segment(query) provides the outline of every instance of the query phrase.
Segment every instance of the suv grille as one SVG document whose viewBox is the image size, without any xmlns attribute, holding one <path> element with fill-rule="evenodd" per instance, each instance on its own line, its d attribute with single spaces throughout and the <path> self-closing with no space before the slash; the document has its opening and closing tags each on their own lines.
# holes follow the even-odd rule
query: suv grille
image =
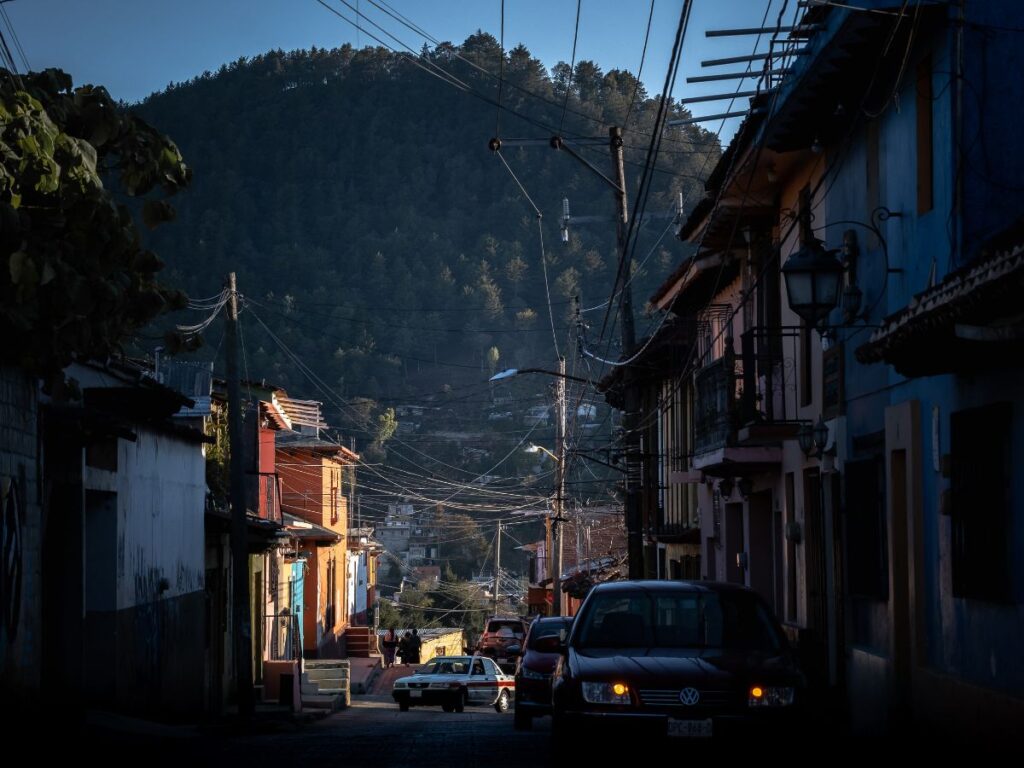
<svg viewBox="0 0 1024 768">
<path fill-rule="evenodd" d="M 640 689 L 639 696 L 643 706 L 690 708 L 685 706 L 680 699 L 681 689 Z M 729 691 L 716 691 L 699 689 L 700 699 L 695 707 L 702 708 L 727 708 L 734 695 Z"/>
</svg>

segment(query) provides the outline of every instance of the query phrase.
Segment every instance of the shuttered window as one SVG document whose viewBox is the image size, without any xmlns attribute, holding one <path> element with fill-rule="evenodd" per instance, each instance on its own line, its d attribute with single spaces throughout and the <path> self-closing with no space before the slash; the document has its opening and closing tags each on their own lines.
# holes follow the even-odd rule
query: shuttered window
<svg viewBox="0 0 1024 768">
<path fill-rule="evenodd" d="M 885 504 L 884 462 L 881 456 L 845 463 L 845 493 L 848 576 L 850 596 L 884 600 L 888 599 L 889 585 L 887 547 L 887 530 Z"/>
<path fill-rule="evenodd" d="M 1012 540 L 1010 484 L 1012 476 L 1011 463 L 1011 429 L 1012 409 L 1010 403 L 1000 403 L 952 413 L 951 421 L 953 588 L 955 596 L 1004 603 L 1011 599 L 1010 547 Z"/>
</svg>

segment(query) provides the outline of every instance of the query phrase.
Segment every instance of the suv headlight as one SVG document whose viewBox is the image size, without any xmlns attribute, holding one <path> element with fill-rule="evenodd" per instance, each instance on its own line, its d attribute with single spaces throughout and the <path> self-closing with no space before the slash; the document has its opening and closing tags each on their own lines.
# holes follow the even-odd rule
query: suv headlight
<svg viewBox="0 0 1024 768">
<path fill-rule="evenodd" d="M 748 698 L 748 705 L 751 707 L 783 707 L 792 705 L 795 697 L 795 689 L 792 687 L 769 687 L 753 686 L 750 690 Z"/>
<path fill-rule="evenodd" d="M 582 692 L 584 700 L 589 703 L 604 704 L 631 704 L 631 700 L 628 687 L 622 683 L 606 683 L 582 682 Z"/>
</svg>

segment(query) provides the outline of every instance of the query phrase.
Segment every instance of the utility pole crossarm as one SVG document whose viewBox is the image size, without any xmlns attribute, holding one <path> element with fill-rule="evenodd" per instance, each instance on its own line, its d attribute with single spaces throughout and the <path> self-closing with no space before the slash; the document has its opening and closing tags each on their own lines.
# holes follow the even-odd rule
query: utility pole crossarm
<svg viewBox="0 0 1024 768">
<path fill-rule="evenodd" d="M 588 160 L 574 150 L 560 136 L 553 136 L 550 141 L 551 148 L 563 150 L 579 161 L 620 194 L 624 194 L 624 188 L 606 175 Z"/>
</svg>

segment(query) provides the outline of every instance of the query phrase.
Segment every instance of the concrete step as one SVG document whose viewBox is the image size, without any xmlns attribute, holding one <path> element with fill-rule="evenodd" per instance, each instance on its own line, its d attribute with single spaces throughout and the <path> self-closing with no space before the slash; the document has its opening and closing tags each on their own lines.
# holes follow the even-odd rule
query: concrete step
<svg viewBox="0 0 1024 768">
<path fill-rule="evenodd" d="M 338 695 L 307 695 L 303 694 L 301 698 L 303 709 L 317 709 L 333 711 L 341 708 L 346 705 L 343 697 Z"/>
<path fill-rule="evenodd" d="M 348 679 L 351 671 L 347 668 L 331 667 L 329 668 L 318 668 L 308 669 L 302 674 L 307 681 L 330 679 Z"/>
<path fill-rule="evenodd" d="M 313 695 L 337 695 L 343 697 L 350 693 L 348 687 L 337 687 L 335 688 L 320 688 L 319 692 Z"/>
<path fill-rule="evenodd" d="M 326 689 L 346 689 L 350 688 L 350 681 L 346 678 L 344 679 L 305 680 L 300 683 L 302 690 L 310 689 L 310 692 L 316 693 L 318 688 L 321 692 Z"/>
<path fill-rule="evenodd" d="M 337 668 L 349 669 L 349 662 L 344 659 L 311 659 L 303 661 L 303 665 L 305 672 L 314 669 Z"/>
</svg>

